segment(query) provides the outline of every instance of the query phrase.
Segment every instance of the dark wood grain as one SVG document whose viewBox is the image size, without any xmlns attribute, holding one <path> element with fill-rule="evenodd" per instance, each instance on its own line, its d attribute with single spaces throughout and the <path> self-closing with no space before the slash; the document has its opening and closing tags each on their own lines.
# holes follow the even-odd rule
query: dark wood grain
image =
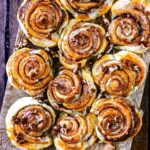
<svg viewBox="0 0 150 150">
<path fill-rule="evenodd" d="M 9 55 L 12 54 L 14 47 L 16 39 L 16 37 L 18 29 L 19 24 L 18 23 L 17 18 L 17 14 L 18 8 L 20 5 L 22 1 L 23 0 L 9 0 L 9 6 L 10 10 L 9 17 L 9 37 L 10 43 L 9 41 L 10 45 L 10 48 Z"/>
<path fill-rule="evenodd" d="M 0 108 L 1 110 L 2 101 L 4 93 L 5 82 L 4 77 L 5 79 L 5 43 L 4 45 L 5 41 L 5 22 L 6 16 L 5 11 L 6 13 L 6 2 L 4 0 L 0 0 Z"/>
<path fill-rule="evenodd" d="M 8 58 L 13 51 L 15 43 L 17 31 L 18 29 L 18 23 L 16 17 L 18 8 L 22 0 L 0 0 L 0 54 L 0 65 L 1 63 L 0 72 L 0 105 L 1 107 L 2 98 L 4 94 L 5 80 L 4 81 L 5 75 L 5 64 Z M 132 150 L 148 150 L 148 126 L 149 102 L 149 88 L 150 90 L 149 83 L 149 79 L 148 77 L 146 84 L 141 107 L 144 112 L 143 120 L 143 124 L 142 129 L 138 135 L 134 139 L 133 145 L 132 146 Z M 9 95 L 11 99 L 11 96 L 8 92 L 6 92 L 6 96 L 5 99 L 9 99 Z M 10 90 L 11 88 L 8 84 L 7 91 Z M 15 94 L 19 94 L 18 92 Z M 5 18 L 8 17 L 7 19 Z M 6 106 L 7 107 L 10 105 Z"/>
</svg>

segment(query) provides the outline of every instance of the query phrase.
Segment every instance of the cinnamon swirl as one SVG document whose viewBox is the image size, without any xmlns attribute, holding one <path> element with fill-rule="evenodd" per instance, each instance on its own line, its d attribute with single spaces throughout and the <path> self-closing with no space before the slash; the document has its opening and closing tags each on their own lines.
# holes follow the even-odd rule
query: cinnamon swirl
<svg viewBox="0 0 150 150">
<path fill-rule="evenodd" d="M 44 91 L 47 87 L 49 83 L 53 76 L 52 65 L 52 61 L 48 54 L 43 50 L 36 50 L 27 48 L 23 48 L 13 53 L 10 57 L 7 63 L 6 69 L 9 81 L 12 86 L 18 89 L 22 89 L 23 90 L 30 95 L 34 95 L 32 96 L 39 94 Z"/>
<path fill-rule="evenodd" d="M 145 78 L 146 72 L 146 65 L 144 61 L 137 55 L 131 52 L 123 51 L 122 51 L 112 55 L 111 54 L 103 56 L 103 57 L 96 62 L 95 63 L 93 66 L 92 71 L 93 78 L 95 82 L 100 88 L 101 92 L 103 92 L 113 97 L 124 96 L 128 96 L 135 86 L 140 86 L 143 82 Z"/>
<path fill-rule="evenodd" d="M 81 75 L 70 70 L 62 70 L 56 78 L 50 82 L 47 93 L 49 100 L 53 108 L 55 108 L 55 109 L 69 112 L 73 110 L 78 111 L 83 111 L 89 108 L 92 104 L 96 96 L 96 91 L 97 91 L 90 73 L 88 69 L 85 69 L 84 71 L 83 69 Z"/>
<path fill-rule="evenodd" d="M 32 149 L 37 150 L 45 148 L 51 145 L 52 145 L 52 139 L 50 135 L 50 132 L 51 128 L 55 121 L 55 114 L 52 108 L 51 107 L 46 105 L 47 104 L 42 104 L 35 100 L 30 97 L 23 97 L 15 102 L 9 109 L 6 118 L 6 128 L 8 136 L 12 143 L 13 144 L 17 147 L 23 149 Z"/>
<path fill-rule="evenodd" d="M 98 120 L 98 122 L 96 128 L 96 132 L 99 139 L 104 142 L 115 142 L 128 140 L 129 138 L 133 137 L 139 132 L 142 125 L 142 119 L 140 111 L 135 108 L 135 106 L 131 105 L 128 100 L 121 98 L 110 99 L 108 98 L 102 98 L 100 99 L 99 99 L 94 103 L 92 107 L 91 112 L 97 116 Z"/>
<path fill-rule="evenodd" d="M 107 47 L 107 42 L 105 38 L 105 30 L 100 26 L 96 24 L 92 23 L 83 22 L 76 20 L 71 20 L 68 26 L 64 29 L 58 44 L 59 48 L 60 57 L 60 61 L 65 67 L 66 68 L 72 69 L 78 67 L 76 66 L 80 64 L 82 68 L 83 67 L 88 59 L 105 51 L 106 45 Z"/>
<path fill-rule="evenodd" d="M 23 30 L 25 34 L 32 43 L 38 46 L 43 47 L 54 47 L 57 43 L 58 40 L 60 36 L 61 31 L 68 23 L 68 15 L 64 8 L 62 6 L 59 0 L 24 0 L 18 12 L 18 20 L 22 30 Z"/>
<path fill-rule="evenodd" d="M 78 114 L 72 115 L 66 114 L 62 114 L 59 118 L 57 122 L 56 128 L 58 128 L 57 134 L 56 135 L 54 139 L 54 143 L 56 147 L 56 149 L 63 150 L 84 150 L 90 146 L 94 144 L 97 138 L 95 130 L 95 125 L 97 121 L 96 117 L 92 114 L 90 112 L 87 116 L 83 116 Z"/>
<path fill-rule="evenodd" d="M 110 25 L 109 28 L 109 32 L 111 41 L 113 44 L 122 45 L 126 45 L 137 44 L 135 45 L 142 44 L 147 44 L 148 40 L 149 40 L 150 28 L 150 24 L 148 14 L 146 10 L 147 9 L 147 5 L 143 2 L 138 0 L 129 0 L 123 1 L 125 0 L 119 0 L 113 5 L 112 10 L 112 14 L 113 20 Z"/>
</svg>

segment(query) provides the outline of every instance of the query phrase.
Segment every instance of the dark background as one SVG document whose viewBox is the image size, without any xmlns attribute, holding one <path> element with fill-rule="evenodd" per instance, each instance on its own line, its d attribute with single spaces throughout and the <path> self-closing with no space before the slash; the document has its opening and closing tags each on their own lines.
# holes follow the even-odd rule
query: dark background
<svg viewBox="0 0 150 150">
<path fill-rule="evenodd" d="M 13 49 L 15 42 L 17 32 L 18 28 L 18 23 L 16 18 L 17 14 L 17 11 L 19 6 L 22 1 L 23 0 L 0 0 L 0 107 L 1 109 L 4 94 L 6 85 L 7 83 L 7 79 L 5 71 L 5 65 L 10 55 L 13 51 Z M 148 75 L 148 76 L 144 93 L 141 107 L 144 112 L 143 123 L 142 129 L 136 138 L 134 138 L 133 147 L 132 145 L 132 150 L 146 150 L 150 149 L 150 146 L 148 149 L 148 127 L 150 127 L 150 123 L 147 121 L 150 120 L 149 111 L 149 94 L 150 96 L 149 77 L 150 75 Z"/>
<path fill-rule="evenodd" d="M 18 28 L 18 23 L 16 17 L 17 11 L 20 4 L 22 0 L 0 0 L 0 107 L 1 107 L 3 99 L 5 88 L 7 81 L 5 70 L 5 65 L 11 53 L 12 53 L 15 42 L 17 32 Z"/>
</svg>

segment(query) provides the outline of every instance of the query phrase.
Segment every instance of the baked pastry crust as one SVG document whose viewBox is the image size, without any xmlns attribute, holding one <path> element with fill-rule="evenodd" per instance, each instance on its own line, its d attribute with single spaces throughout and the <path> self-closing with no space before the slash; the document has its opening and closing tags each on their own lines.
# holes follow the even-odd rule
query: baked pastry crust
<svg viewBox="0 0 150 150">
<path fill-rule="evenodd" d="M 112 43 L 118 45 L 135 45 L 144 44 L 144 45 L 149 43 L 150 27 L 149 13 L 149 9 L 148 5 L 145 0 L 144 1 L 140 0 L 119 0 L 111 7 L 112 17 L 113 19 L 109 27 L 109 31 L 110 37 Z"/>
<path fill-rule="evenodd" d="M 38 46 L 43 47 L 52 47 L 56 46 L 62 30 L 68 23 L 68 15 L 67 13 L 61 4 L 59 0 L 43 0 L 45 1 L 37 0 L 24 0 L 18 12 L 18 20 L 22 30 L 23 30 L 24 33 L 32 43 Z"/>
<path fill-rule="evenodd" d="M 45 148 L 53 144 L 52 139 L 49 133 L 49 131 L 54 123 L 55 121 L 55 113 L 51 107 L 45 104 L 42 104 L 35 100 L 31 97 L 23 97 L 15 102 L 9 109 L 6 118 L 6 128 L 7 134 L 13 145 L 17 147 L 22 149 L 26 149 L 37 150 Z"/>
<path fill-rule="evenodd" d="M 93 56 L 100 54 L 105 51 L 105 49 L 107 46 L 107 42 L 105 36 L 105 32 L 104 28 L 96 24 L 92 23 L 84 22 L 73 19 L 73 20 L 70 21 L 68 25 L 63 31 L 60 38 L 58 45 L 59 49 L 59 55 L 60 53 L 59 59 L 60 57 L 60 61 L 64 66 L 66 68 L 73 69 L 77 67 L 79 64 L 81 67 L 85 66 L 87 60 Z"/>
<path fill-rule="evenodd" d="M 42 92 L 46 89 L 51 79 L 53 78 L 52 61 L 49 55 L 43 50 L 36 50 L 27 48 L 23 48 L 19 50 L 14 52 L 10 57 L 7 63 L 6 69 L 9 81 L 12 86 L 18 89 L 22 89 L 23 90 L 30 95 L 34 96 L 41 93 Z"/>
<path fill-rule="evenodd" d="M 146 74 L 146 70 L 147 68 L 145 62 L 137 55 L 131 52 L 125 51 L 120 51 L 120 52 L 113 54 L 105 55 L 100 59 L 94 63 L 92 70 L 92 75 L 95 83 L 99 86 L 102 93 L 104 93 L 103 92 L 112 97 L 116 97 L 121 96 L 125 97 L 129 95 L 133 90 L 135 87 L 139 87 L 143 82 L 145 80 Z"/>
<path fill-rule="evenodd" d="M 80 150 L 84 150 L 94 144 L 97 138 L 96 134 L 95 127 L 97 120 L 95 116 L 91 113 L 89 113 L 89 114 L 85 116 L 78 114 L 71 115 L 67 114 L 62 114 L 58 119 L 56 125 L 56 129 L 58 126 L 59 130 L 54 139 L 54 143 L 56 147 L 56 149 L 63 150 L 75 150 L 73 149 Z"/>
<path fill-rule="evenodd" d="M 91 113 L 95 114 L 97 116 L 98 122 L 96 127 L 96 131 L 98 138 L 102 141 L 107 143 L 112 142 L 117 142 L 121 141 L 128 140 L 133 137 L 140 131 L 142 124 L 142 116 L 140 112 L 140 111 L 137 110 L 135 106 L 133 106 L 129 100 L 121 98 L 117 98 L 113 99 L 109 98 L 100 98 L 102 99 L 98 99 L 93 105 L 91 109 Z"/>
<path fill-rule="evenodd" d="M 86 111 L 86 109 L 89 109 L 96 97 L 97 90 L 90 73 L 88 69 L 83 69 L 80 75 L 80 71 L 79 73 L 75 73 L 71 70 L 64 69 L 66 70 L 62 70 L 56 78 L 50 82 L 47 93 L 50 103 L 52 106 L 54 108 L 58 110 L 69 112 L 76 111 Z"/>
<path fill-rule="evenodd" d="M 119 51 L 121 52 L 116 53 L 116 58 L 117 60 L 122 62 L 132 70 L 137 73 L 136 74 L 135 86 L 141 86 L 139 85 L 143 84 L 144 81 L 146 77 L 147 68 L 146 64 L 143 60 L 142 58 L 135 54 L 131 52 L 123 51 Z"/>
<path fill-rule="evenodd" d="M 79 0 L 81 1 L 77 0 L 60 0 L 64 7 L 76 18 L 80 20 L 91 20 L 103 15 L 104 14 L 106 14 L 110 9 L 114 1 L 115 0 L 98 0 L 94 1 L 90 0 L 89 1 Z"/>
</svg>

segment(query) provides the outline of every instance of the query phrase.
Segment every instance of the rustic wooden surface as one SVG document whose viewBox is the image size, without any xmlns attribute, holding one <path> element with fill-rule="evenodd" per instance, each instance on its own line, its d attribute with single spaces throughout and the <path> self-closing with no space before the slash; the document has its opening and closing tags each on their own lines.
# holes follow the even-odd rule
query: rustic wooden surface
<svg viewBox="0 0 150 150">
<path fill-rule="evenodd" d="M 21 2 L 21 0 L 0 0 L 0 65 L 1 63 L 0 72 L 0 107 L 1 105 L 4 93 L 4 89 L 6 82 L 5 69 L 5 64 L 9 56 L 12 52 L 14 47 L 16 36 L 18 28 L 18 23 L 16 19 L 16 16 L 18 8 Z M 150 125 L 148 122 L 149 100 L 149 93 L 150 89 L 149 84 L 149 79 L 148 77 L 146 84 L 145 91 L 143 97 L 141 109 L 144 111 L 143 121 L 143 125 L 142 129 L 136 138 L 134 138 L 134 141 L 132 146 L 132 150 L 148 150 L 148 126 L 150 126 Z M 3 135 L 6 136 L 4 128 L 5 126 L 4 122 L 1 122 L 0 124 L 2 124 L 2 129 L 0 129 L 3 132 L 1 133 L 0 134 L 0 146 L 1 144 L 6 142 L 5 140 L 7 137 L 4 138 Z M 10 90 L 12 90 L 10 85 L 7 86 L 7 91 L 5 94 L 5 99 L 9 100 L 9 101 L 11 104 L 14 100 L 11 99 L 11 95 L 9 93 Z M 21 97 L 23 93 L 17 91 L 13 89 L 14 90 L 14 94 L 18 97 Z M 0 120 L 4 120 L 4 117 L 6 116 L 1 116 Z M 6 105 L 3 107 L 7 108 L 11 105 L 9 104 L 10 105 Z M 7 147 L 6 150 L 7 150 L 11 149 L 11 147 Z M 2 114 L 6 113 L 4 109 Z"/>
</svg>

